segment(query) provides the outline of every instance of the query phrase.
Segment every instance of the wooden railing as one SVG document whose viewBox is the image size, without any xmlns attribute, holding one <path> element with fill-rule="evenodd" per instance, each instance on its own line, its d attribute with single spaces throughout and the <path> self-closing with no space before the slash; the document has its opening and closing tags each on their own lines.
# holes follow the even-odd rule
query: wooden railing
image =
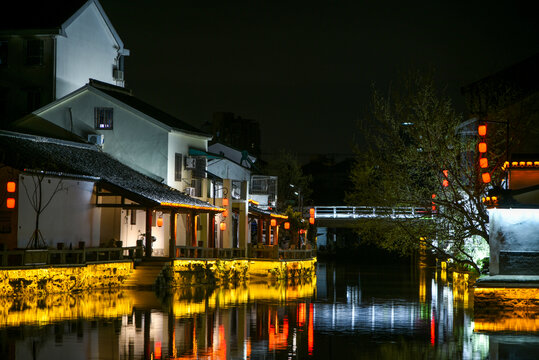
<svg viewBox="0 0 539 360">
<path fill-rule="evenodd" d="M 142 258 L 143 252 L 143 247 L 131 246 L 133 247 L 99 248 L 65 249 L 60 250 L 56 249 L 22 249 L 16 250 L 0 251 L 0 267 L 23 266 L 55 265 L 70 264 L 82 264 L 100 262 L 105 262 L 119 260 L 134 260 L 138 258 Z"/>
<path fill-rule="evenodd" d="M 300 250 L 284 250 L 280 249 L 276 246 L 271 246 L 264 245 L 260 246 L 249 246 L 246 254 L 245 249 L 231 248 L 212 248 L 181 246 L 176 246 L 176 258 L 209 259 L 284 259 L 288 260 L 299 259 L 297 260 L 314 258 L 316 255 L 316 249 Z"/>
</svg>

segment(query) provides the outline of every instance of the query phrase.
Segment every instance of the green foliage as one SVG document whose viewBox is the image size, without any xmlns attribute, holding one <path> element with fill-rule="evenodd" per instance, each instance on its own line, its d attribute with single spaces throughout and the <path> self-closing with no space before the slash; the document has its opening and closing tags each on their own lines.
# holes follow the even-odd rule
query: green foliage
<svg viewBox="0 0 539 360">
<path fill-rule="evenodd" d="M 301 202 L 306 203 L 312 192 L 310 185 L 312 181 L 311 176 L 304 175 L 302 171 L 301 166 L 296 156 L 284 150 L 282 150 L 277 157 L 268 164 L 265 172 L 269 175 L 273 175 L 278 176 L 278 199 L 277 208 L 282 211 L 289 206 L 293 206 L 298 209 L 302 205 Z M 298 195 L 294 194 L 298 191 Z M 294 187 L 289 186 L 294 184 Z"/>
<path fill-rule="evenodd" d="M 360 232 L 362 239 L 376 243 L 386 249 L 409 253 L 417 249 L 421 237 L 426 238 L 429 246 L 441 257 L 453 259 L 458 262 L 476 267 L 471 256 L 465 250 L 466 239 L 475 236 L 488 241 L 488 215 L 480 197 L 492 186 L 497 186 L 501 180 L 498 169 L 494 169 L 492 184 L 486 185 L 479 181 L 480 175 L 475 149 L 477 140 L 476 136 L 465 135 L 462 116 L 454 110 L 450 99 L 437 91 L 431 78 L 413 74 L 399 87 L 399 91 L 393 90 L 386 98 L 374 90 L 370 117 L 360 120 L 356 162 L 351 173 L 353 188 L 347 195 L 346 201 L 352 205 L 395 206 L 410 206 L 423 208 L 426 212 L 424 218 L 410 218 L 405 221 L 389 220 L 375 220 L 362 225 Z M 447 170 L 449 186 L 441 186 L 444 179 L 443 170 Z M 436 207 L 436 215 L 431 217 L 430 213 L 433 203 Z M 492 160 L 497 161 L 495 153 Z"/>
</svg>

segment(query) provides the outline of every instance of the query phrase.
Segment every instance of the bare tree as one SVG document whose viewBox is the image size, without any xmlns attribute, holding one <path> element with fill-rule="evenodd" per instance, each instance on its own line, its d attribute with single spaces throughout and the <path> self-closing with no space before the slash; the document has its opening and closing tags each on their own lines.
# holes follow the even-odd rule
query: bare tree
<svg viewBox="0 0 539 360">
<path fill-rule="evenodd" d="M 29 189 L 25 182 L 21 181 L 27 197 L 35 213 L 35 226 L 26 248 L 31 248 L 35 249 L 46 248 L 47 246 L 40 229 L 40 216 L 47 208 L 51 203 L 56 194 L 65 189 L 63 188 L 63 181 L 61 178 L 58 182 L 51 193 L 47 195 L 43 193 L 43 183 L 45 180 L 45 173 L 41 172 L 37 172 L 28 177 L 32 178 L 33 185 L 31 189 Z M 46 180 L 50 183 L 50 179 Z"/>
</svg>

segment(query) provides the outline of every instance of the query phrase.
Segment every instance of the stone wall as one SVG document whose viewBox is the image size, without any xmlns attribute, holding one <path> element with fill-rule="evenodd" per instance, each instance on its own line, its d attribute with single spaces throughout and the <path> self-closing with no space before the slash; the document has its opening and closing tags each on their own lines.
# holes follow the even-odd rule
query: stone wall
<svg viewBox="0 0 539 360">
<path fill-rule="evenodd" d="M 0 296 L 29 295 L 37 295 L 74 292 L 84 290 L 120 287 L 125 279 L 130 275 L 133 269 L 133 265 L 131 261 L 120 262 L 96 264 L 90 264 L 79 266 L 59 266 L 31 269 L 20 269 L 0 270 Z"/>
<path fill-rule="evenodd" d="M 512 310 L 531 310 L 535 311 L 539 310 L 539 288 L 513 287 L 515 288 L 497 287 L 478 287 L 474 289 L 474 311 L 477 313 L 488 313 Z"/>
<path fill-rule="evenodd" d="M 315 273 L 315 267 L 316 259 L 311 260 L 285 261 L 257 260 L 229 260 L 225 261 L 215 260 L 174 260 L 173 265 L 165 268 L 162 272 L 157 282 L 159 287 L 169 287 L 188 286 L 206 284 L 220 284 L 234 282 L 240 282 L 250 278 L 259 278 L 271 280 L 276 280 L 296 278 L 311 278 Z"/>
</svg>

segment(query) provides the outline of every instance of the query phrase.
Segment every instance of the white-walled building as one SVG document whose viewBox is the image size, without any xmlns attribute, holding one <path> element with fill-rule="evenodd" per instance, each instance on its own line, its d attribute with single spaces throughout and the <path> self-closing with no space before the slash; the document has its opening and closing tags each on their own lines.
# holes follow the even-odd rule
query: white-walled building
<svg viewBox="0 0 539 360">
<path fill-rule="evenodd" d="M 2 183 L 0 215 L 0 243 L 6 249 L 36 247 L 30 243 L 36 226 L 36 216 L 39 211 L 39 228 L 43 242 L 39 246 L 56 247 L 58 243 L 75 247 L 84 242 L 86 247 L 111 246 L 121 240 L 123 246 L 135 246 L 141 234 L 152 234 L 155 238 L 152 248 L 154 255 L 168 256 L 173 245 L 177 245 L 182 233 L 184 239 L 191 236 L 184 234 L 194 229 L 177 226 L 175 214 L 205 214 L 212 218 L 222 210 L 210 204 L 190 197 L 170 187 L 144 175 L 123 164 L 93 145 L 7 132 L 0 132 L 0 153 L 2 160 L 0 171 L 0 179 Z"/>
<path fill-rule="evenodd" d="M 98 0 L 53 1 L 35 1 L 13 2 L 1 12 L 0 21 L 0 118 L 3 126 L 48 103 L 72 92 L 84 85 L 91 78 L 120 86 L 124 86 L 124 59 L 129 53 L 104 11 Z"/>
</svg>

